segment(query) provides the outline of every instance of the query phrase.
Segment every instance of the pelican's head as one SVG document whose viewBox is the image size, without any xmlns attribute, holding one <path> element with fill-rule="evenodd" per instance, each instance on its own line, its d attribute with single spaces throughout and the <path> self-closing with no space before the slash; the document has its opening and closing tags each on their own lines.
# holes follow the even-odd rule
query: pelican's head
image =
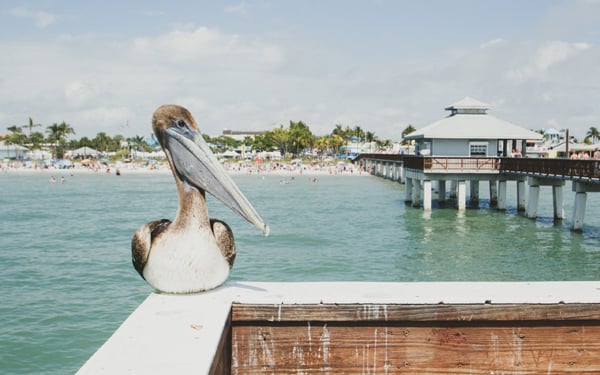
<svg viewBox="0 0 600 375">
<path fill-rule="evenodd" d="M 163 105 L 155 111 L 152 122 L 153 130 L 167 157 L 175 177 L 178 183 L 184 182 L 201 191 L 208 192 L 246 220 L 261 230 L 267 236 L 269 232 L 269 228 L 261 217 L 231 179 L 213 154 L 201 135 L 198 125 L 189 111 L 181 106 L 173 105 Z"/>
</svg>

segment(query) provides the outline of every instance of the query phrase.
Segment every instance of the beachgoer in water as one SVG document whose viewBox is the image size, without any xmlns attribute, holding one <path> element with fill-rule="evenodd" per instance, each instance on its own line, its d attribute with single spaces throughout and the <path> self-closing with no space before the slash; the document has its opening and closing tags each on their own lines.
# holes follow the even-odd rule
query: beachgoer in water
<svg viewBox="0 0 600 375">
<path fill-rule="evenodd" d="M 64 184 L 65 180 L 64 176 L 61 176 L 61 184 Z"/>
<path fill-rule="evenodd" d="M 56 184 L 56 178 L 53 176 L 51 176 L 50 181 L 49 179 L 50 183 L 54 184 L 55 182 Z"/>
</svg>

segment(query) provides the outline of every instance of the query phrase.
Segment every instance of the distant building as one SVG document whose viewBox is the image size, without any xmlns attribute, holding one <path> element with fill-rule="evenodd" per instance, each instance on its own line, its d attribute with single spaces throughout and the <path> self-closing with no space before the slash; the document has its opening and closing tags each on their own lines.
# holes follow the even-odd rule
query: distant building
<svg viewBox="0 0 600 375">
<path fill-rule="evenodd" d="M 539 140 L 544 137 L 540 134 L 487 114 L 490 105 L 469 97 L 465 97 L 461 100 L 444 109 L 451 111 L 450 115 L 404 137 L 405 140 L 415 140 L 415 153 L 424 156 L 466 156 L 481 157 L 510 156 L 513 149 L 517 150 L 524 156 L 526 152 L 526 140 Z"/>
<path fill-rule="evenodd" d="M 25 147 L 15 144 L 10 144 L 6 142 L 0 142 L 0 159 L 10 158 L 19 159 L 25 159 L 26 154 L 29 150 Z"/>
<path fill-rule="evenodd" d="M 264 133 L 264 131 L 239 131 L 224 129 L 222 133 L 222 135 L 230 137 L 236 140 L 237 141 L 243 141 L 244 138 L 249 137 L 253 138 L 258 135 L 260 135 Z"/>
</svg>

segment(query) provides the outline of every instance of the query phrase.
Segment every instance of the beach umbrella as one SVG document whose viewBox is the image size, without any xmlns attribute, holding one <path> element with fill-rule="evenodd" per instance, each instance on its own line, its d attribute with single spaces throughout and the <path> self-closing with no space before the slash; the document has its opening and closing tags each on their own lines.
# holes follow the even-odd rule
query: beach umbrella
<svg viewBox="0 0 600 375">
<path fill-rule="evenodd" d="M 55 162 L 56 166 L 60 167 L 61 168 L 68 168 L 72 166 L 73 164 L 70 160 L 64 159 L 60 160 L 58 160 Z"/>
</svg>

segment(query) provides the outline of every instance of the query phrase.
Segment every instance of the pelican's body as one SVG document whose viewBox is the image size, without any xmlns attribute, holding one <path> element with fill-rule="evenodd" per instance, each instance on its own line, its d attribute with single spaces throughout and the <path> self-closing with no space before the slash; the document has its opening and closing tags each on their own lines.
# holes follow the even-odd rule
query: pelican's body
<svg viewBox="0 0 600 375">
<path fill-rule="evenodd" d="M 233 234 L 228 225 L 221 221 L 209 218 L 206 206 L 205 191 L 209 192 L 247 220 L 260 228 L 267 234 L 269 229 L 258 214 L 226 174 L 207 147 L 199 133 L 197 125 L 189 112 L 182 107 L 174 106 L 161 106 L 153 115 L 153 129 L 166 155 L 174 175 L 179 195 L 179 207 L 174 221 L 164 220 L 153 221 L 139 228 L 132 239 L 132 258 L 135 269 L 150 285 L 159 291 L 170 293 L 191 293 L 211 289 L 223 283 L 227 278 L 236 256 L 236 252 Z"/>
</svg>

